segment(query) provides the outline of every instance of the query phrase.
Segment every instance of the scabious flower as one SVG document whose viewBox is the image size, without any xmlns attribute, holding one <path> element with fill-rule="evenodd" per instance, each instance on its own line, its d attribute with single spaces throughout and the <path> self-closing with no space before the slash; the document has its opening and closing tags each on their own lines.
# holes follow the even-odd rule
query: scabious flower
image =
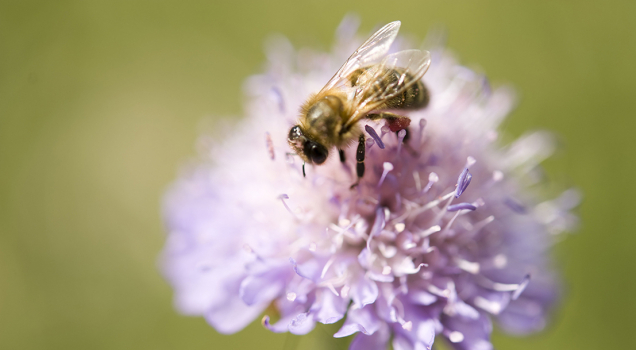
<svg viewBox="0 0 636 350">
<path fill-rule="evenodd" d="M 436 337 L 443 337 L 454 349 L 491 349 L 492 319 L 507 331 L 519 334 L 540 330 L 546 323 L 546 314 L 558 295 L 557 280 L 546 252 L 560 232 L 570 229 L 577 220 L 569 211 L 577 202 L 576 194 L 569 190 L 554 200 L 545 200 L 538 164 L 551 153 L 554 144 L 545 132 L 531 133 L 502 148 L 496 129 L 515 103 L 509 88 L 492 89 L 485 77 L 458 64 L 450 53 L 439 47 L 431 47 L 432 65 L 423 79 L 430 92 L 430 104 L 424 109 L 404 113 L 411 118 L 410 134 L 390 132 L 383 121 L 362 120 L 367 134 L 366 172 L 358 187 L 350 189 L 355 180 L 355 146 L 345 150 L 347 161 L 343 165 L 333 151 L 322 166 L 307 166 L 304 178 L 301 160 L 288 148 L 287 134 L 298 118 L 299 108 L 311 92 L 317 92 L 361 42 L 355 20 L 346 19 L 340 27 L 332 54 L 323 54 L 306 49 L 296 50 L 284 39 L 274 39 L 268 47 L 266 72 L 247 79 L 247 116 L 221 141 L 202 138 L 203 159 L 183 173 L 166 195 L 164 210 L 168 235 L 162 258 L 163 272 L 175 291 L 176 308 L 187 315 L 202 315 L 220 333 L 236 333 L 272 306 L 261 321 L 270 331 L 306 334 L 318 323 L 330 324 L 346 319 L 335 337 L 355 335 L 350 349 L 386 349 L 390 340 L 394 349 L 430 349 Z M 415 46 L 399 37 L 392 48 L 397 51 Z"/>
</svg>

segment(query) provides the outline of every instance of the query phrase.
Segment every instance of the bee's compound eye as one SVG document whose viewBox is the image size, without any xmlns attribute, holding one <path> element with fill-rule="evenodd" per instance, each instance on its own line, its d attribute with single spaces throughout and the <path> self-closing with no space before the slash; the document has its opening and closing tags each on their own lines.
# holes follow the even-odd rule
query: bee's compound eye
<svg viewBox="0 0 636 350">
<path fill-rule="evenodd" d="M 304 152 L 312 162 L 318 165 L 324 163 L 328 155 L 328 150 L 323 146 L 317 143 L 309 141 L 305 145 Z"/>
<path fill-rule="evenodd" d="M 298 125 L 295 126 L 291 128 L 289 133 L 288 138 L 290 141 L 294 141 L 298 139 L 303 136 L 303 135 L 302 131 Z"/>
</svg>

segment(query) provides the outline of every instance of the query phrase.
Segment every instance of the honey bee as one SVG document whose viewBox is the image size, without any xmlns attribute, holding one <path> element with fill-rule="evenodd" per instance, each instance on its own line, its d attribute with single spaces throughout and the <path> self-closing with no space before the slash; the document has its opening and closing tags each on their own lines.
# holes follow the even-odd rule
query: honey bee
<svg viewBox="0 0 636 350">
<path fill-rule="evenodd" d="M 343 150 L 357 139 L 356 170 L 358 181 L 364 176 L 365 136 L 359 122 L 363 119 L 377 120 L 382 119 L 386 120 L 390 129 L 395 132 L 407 128 L 410 123 L 410 118 L 388 112 L 392 110 L 403 110 L 423 108 L 428 104 L 429 94 L 421 79 L 430 65 L 431 59 L 428 51 L 414 50 L 406 50 L 386 55 L 397 34 L 402 22 L 396 21 L 386 25 L 376 32 L 357 49 L 319 92 L 310 96 L 301 109 L 301 115 L 297 124 L 289 130 L 288 142 L 293 150 L 307 163 L 318 165 L 323 164 L 329 156 L 329 150 L 335 147 L 339 151 L 341 163 L 345 161 Z"/>
</svg>

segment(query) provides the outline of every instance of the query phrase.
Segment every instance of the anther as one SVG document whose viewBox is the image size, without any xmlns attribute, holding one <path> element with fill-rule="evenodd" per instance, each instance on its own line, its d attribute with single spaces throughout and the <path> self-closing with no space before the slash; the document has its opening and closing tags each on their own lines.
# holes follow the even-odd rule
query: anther
<svg viewBox="0 0 636 350">
<path fill-rule="evenodd" d="M 460 174 L 458 178 L 456 192 L 455 197 L 458 198 L 466 189 L 470 183 L 470 182 L 472 178 L 472 173 L 471 175 L 467 167 L 465 167 L 461 174 Z"/>
<path fill-rule="evenodd" d="M 385 146 L 381 138 L 371 126 L 367 125 L 365 125 L 365 129 L 369 134 L 381 150 L 385 148 Z M 381 129 L 384 130 L 384 127 Z"/>
<path fill-rule="evenodd" d="M 461 210 L 468 210 L 472 211 L 476 210 L 477 207 L 474 205 L 470 203 L 458 203 L 460 204 L 456 204 L 448 206 L 447 211 L 452 212 L 458 211 Z"/>
</svg>

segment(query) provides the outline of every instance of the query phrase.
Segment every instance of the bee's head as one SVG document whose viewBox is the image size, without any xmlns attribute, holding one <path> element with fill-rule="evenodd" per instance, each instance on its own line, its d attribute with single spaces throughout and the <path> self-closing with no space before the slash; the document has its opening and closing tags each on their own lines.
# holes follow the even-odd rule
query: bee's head
<svg viewBox="0 0 636 350">
<path fill-rule="evenodd" d="M 319 165 L 326 161 L 328 154 L 327 148 L 319 143 L 307 138 L 299 125 L 295 125 L 290 130 L 288 137 L 288 141 L 290 145 L 294 150 L 305 162 L 312 163 Z"/>
</svg>

